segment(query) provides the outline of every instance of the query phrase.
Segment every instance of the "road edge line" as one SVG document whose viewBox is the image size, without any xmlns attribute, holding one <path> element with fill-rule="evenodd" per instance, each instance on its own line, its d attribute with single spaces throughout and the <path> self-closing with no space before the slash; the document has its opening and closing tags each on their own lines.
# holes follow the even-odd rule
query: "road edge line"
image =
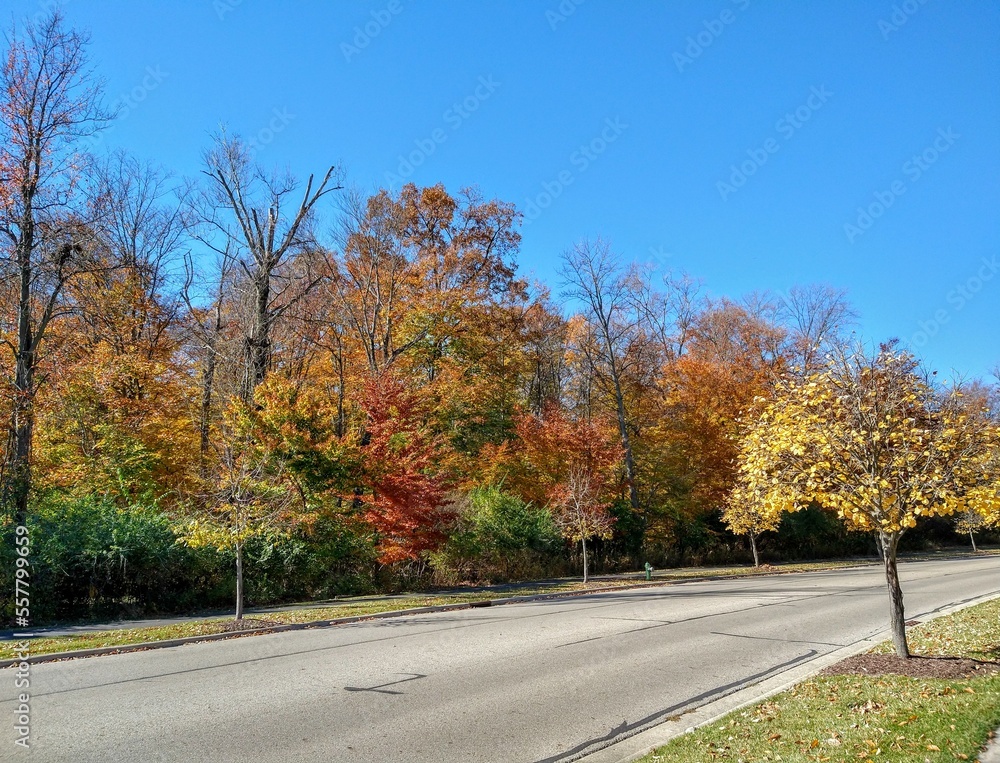
<svg viewBox="0 0 1000 763">
<path fill-rule="evenodd" d="M 891 633 L 886 629 L 867 638 L 788 669 L 775 676 L 736 690 L 709 702 L 680 713 L 652 728 L 574 760 L 580 763 L 633 763 L 673 739 L 715 722 L 730 714 L 741 710 L 789 689 L 815 675 L 825 668 L 851 656 L 859 654 L 888 639 Z M 927 615 L 916 615 L 922 624 L 967 608 L 1000 598 L 999 590 L 959 604 L 946 607 Z"/>
</svg>

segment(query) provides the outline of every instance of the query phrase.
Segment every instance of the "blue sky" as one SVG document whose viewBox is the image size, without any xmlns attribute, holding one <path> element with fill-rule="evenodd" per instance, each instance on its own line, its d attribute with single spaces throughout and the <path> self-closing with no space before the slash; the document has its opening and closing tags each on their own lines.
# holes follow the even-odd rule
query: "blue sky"
<svg viewBox="0 0 1000 763">
<path fill-rule="evenodd" d="M 730 296 L 818 281 L 847 289 L 862 316 L 861 333 L 873 341 L 899 336 L 940 372 L 985 375 L 1000 359 L 1000 4 L 983 0 L 764 3 L 750 0 L 692 2 L 396 0 L 313 2 L 247 0 L 65 1 L 68 22 L 91 31 L 93 59 L 124 115 L 102 140 L 193 177 L 213 131 L 221 124 L 259 143 L 259 160 L 304 174 L 335 164 L 345 167 L 348 182 L 366 189 L 409 181 L 458 188 L 476 184 L 484 194 L 516 203 L 528 216 L 519 263 L 523 273 L 555 285 L 559 254 L 580 238 L 602 234 L 626 257 L 701 277 L 710 294 Z M 46 2 L 7 1 L 15 19 L 39 13 Z"/>
</svg>

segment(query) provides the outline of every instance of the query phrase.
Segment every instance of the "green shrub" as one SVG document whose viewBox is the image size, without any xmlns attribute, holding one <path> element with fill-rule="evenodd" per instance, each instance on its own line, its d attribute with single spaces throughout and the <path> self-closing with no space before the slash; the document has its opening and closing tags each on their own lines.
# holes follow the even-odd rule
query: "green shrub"
<svg viewBox="0 0 1000 763">
<path fill-rule="evenodd" d="M 430 556 L 438 582 L 449 583 L 464 580 L 480 581 L 520 579 L 550 573 L 552 558 L 561 554 L 563 543 L 548 511 L 523 501 L 518 497 L 505 493 L 497 485 L 474 488 L 459 506 L 459 515 L 456 528 L 443 548 Z"/>
</svg>

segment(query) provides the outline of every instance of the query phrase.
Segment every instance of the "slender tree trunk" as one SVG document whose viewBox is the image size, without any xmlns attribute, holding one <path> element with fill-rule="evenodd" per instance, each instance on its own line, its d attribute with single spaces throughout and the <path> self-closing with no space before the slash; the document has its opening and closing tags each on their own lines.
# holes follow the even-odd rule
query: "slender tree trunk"
<svg viewBox="0 0 1000 763">
<path fill-rule="evenodd" d="M 754 562 L 754 567 L 757 568 L 759 567 L 759 558 L 758 549 L 756 541 L 756 535 L 752 533 L 749 535 Z"/>
<path fill-rule="evenodd" d="M 633 511 L 639 512 L 639 499 L 636 478 L 636 471 L 630 436 L 628 432 L 624 399 L 620 381 L 617 371 L 613 370 L 617 413 L 619 432 L 624 453 L 624 461 L 629 491 L 630 504 Z M 643 516 L 644 522 L 647 517 Z"/>
<path fill-rule="evenodd" d="M 337 413 L 336 434 L 338 438 L 342 438 L 346 432 L 345 403 L 345 392 L 346 380 L 345 361 L 342 346 L 337 354 L 338 382 L 337 409 Z"/>
<path fill-rule="evenodd" d="M 884 565 L 889 595 L 890 607 L 890 627 L 892 639 L 898 657 L 906 658 L 910 657 L 905 628 L 905 617 L 902 591 L 900 585 L 897 568 L 897 550 L 899 535 L 895 534 L 881 534 L 881 543 L 883 551 Z"/>
<path fill-rule="evenodd" d="M 236 612 L 235 619 L 238 621 L 243 619 L 244 601 L 243 551 L 243 544 L 239 543 L 236 547 Z"/>
<path fill-rule="evenodd" d="M 21 224 L 27 228 L 24 235 L 27 239 L 19 242 L 20 277 L 17 325 L 18 330 L 14 380 L 14 402 L 10 427 L 5 480 L 3 491 L 4 509 L 12 514 L 15 526 L 23 525 L 27 522 L 28 502 L 31 486 L 30 457 L 33 432 L 34 416 L 33 404 L 34 400 L 35 338 L 32 334 L 31 313 L 31 291 L 32 269 L 30 260 L 32 223 L 29 221 Z"/>
<path fill-rule="evenodd" d="M 208 475 L 208 455 L 210 448 L 211 422 L 211 412 L 217 356 L 214 341 L 206 347 L 207 355 L 202 375 L 202 391 L 200 405 L 200 420 L 199 424 L 200 436 L 199 466 L 201 475 L 204 480 Z"/>
<path fill-rule="evenodd" d="M 977 547 L 975 542 L 974 535 L 972 531 L 969 532 L 969 533 L 973 551 L 975 553 L 977 553 Z"/>
<path fill-rule="evenodd" d="M 583 582 L 585 585 L 588 581 L 588 561 L 586 540 L 584 537 L 581 542 L 582 544 L 583 568 Z"/>
</svg>

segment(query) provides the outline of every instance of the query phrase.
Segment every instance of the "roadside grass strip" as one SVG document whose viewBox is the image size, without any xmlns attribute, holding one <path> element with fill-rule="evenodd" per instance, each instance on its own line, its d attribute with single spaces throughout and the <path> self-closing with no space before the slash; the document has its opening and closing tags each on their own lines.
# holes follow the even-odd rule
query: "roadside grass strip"
<svg viewBox="0 0 1000 763">
<path fill-rule="evenodd" d="M 33 657 L 100 648 L 125 647 L 173 639 L 207 636 L 238 631 L 240 636 L 261 634 L 276 626 L 320 622 L 349 617 L 360 617 L 423 607 L 464 604 L 501 599 L 582 594 L 605 589 L 655 586 L 692 580 L 745 577 L 840 569 L 878 564 L 869 560 L 833 561 L 764 565 L 759 568 L 740 566 L 716 568 L 687 568 L 659 571 L 650 583 L 640 577 L 608 580 L 595 579 L 586 585 L 579 581 L 570 580 L 535 586 L 519 587 L 502 592 L 485 590 L 444 594 L 412 595 L 390 599 L 366 598 L 346 599 L 333 605 L 248 613 L 242 627 L 234 628 L 233 618 L 213 617 L 160 626 L 85 632 L 55 637 L 35 637 L 30 639 L 30 652 Z M 16 640 L 0 640 L 0 660 L 12 659 L 15 655 Z"/>
<path fill-rule="evenodd" d="M 677 738 L 643 758 L 641 763 L 696 763 L 781 761 L 788 763 L 820 761 L 920 762 L 932 763 L 961 760 L 975 761 L 993 729 L 1000 725 L 1000 665 L 986 666 L 973 677 L 952 680 L 915 678 L 899 675 L 822 675 L 799 684 L 789 690 Z M 992 600 L 910 629 L 910 646 L 914 655 L 965 658 L 988 662 L 1000 661 L 1000 600 Z M 871 650 L 875 654 L 890 654 L 892 645 L 887 642 Z"/>
</svg>

